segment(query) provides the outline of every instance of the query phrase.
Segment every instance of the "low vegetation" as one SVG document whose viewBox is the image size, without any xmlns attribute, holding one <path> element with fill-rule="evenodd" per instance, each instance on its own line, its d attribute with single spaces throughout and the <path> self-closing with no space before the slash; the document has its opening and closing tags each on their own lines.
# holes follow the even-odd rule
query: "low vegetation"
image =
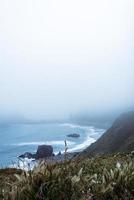
<svg viewBox="0 0 134 200">
<path fill-rule="evenodd" d="M 13 169 L 0 170 L 0 199 L 7 200 L 134 200 L 134 157 L 130 154 L 114 154 L 112 155 L 108 155 L 91 158 L 86 157 L 84 158 L 80 158 L 70 161 L 65 161 L 64 163 L 50 164 L 43 162 L 37 167 L 32 171 L 27 172 Z"/>
</svg>

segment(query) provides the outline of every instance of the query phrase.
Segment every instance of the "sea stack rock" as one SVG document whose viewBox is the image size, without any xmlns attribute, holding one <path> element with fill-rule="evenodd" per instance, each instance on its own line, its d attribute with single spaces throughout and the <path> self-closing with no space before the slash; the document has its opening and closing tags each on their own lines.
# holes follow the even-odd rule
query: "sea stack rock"
<svg viewBox="0 0 134 200">
<path fill-rule="evenodd" d="M 36 159 L 43 159 L 44 158 L 53 156 L 53 147 L 50 145 L 39 145 L 37 150 L 36 155 L 36 157 L 35 155 Z"/>
<path fill-rule="evenodd" d="M 71 137 L 76 138 L 80 137 L 80 135 L 76 133 L 72 133 L 74 134 L 68 134 L 67 137 Z"/>
</svg>

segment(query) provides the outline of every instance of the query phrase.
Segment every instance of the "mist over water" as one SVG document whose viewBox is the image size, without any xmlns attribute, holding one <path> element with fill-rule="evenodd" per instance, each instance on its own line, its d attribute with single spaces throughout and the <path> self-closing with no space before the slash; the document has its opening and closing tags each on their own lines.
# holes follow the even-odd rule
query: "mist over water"
<svg viewBox="0 0 134 200">
<path fill-rule="evenodd" d="M 112 1 L 100 0 L 90 1 L 72 0 L 66 1 L 59 0 L 45 1 L 41 0 L 37 1 L 11 1 L 0 1 L 0 109 L 1 115 L 17 115 L 17 118 L 21 117 L 35 119 L 55 119 L 67 118 L 71 115 L 81 112 L 98 113 L 129 110 L 134 107 L 133 101 L 134 97 L 133 91 L 134 87 L 134 83 L 133 78 L 134 70 L 133 66 L 134 62 L 133 58 L 134 46 L 134 20 L 133 9 L 134 3 L 132 0 Z"/>
</svg>

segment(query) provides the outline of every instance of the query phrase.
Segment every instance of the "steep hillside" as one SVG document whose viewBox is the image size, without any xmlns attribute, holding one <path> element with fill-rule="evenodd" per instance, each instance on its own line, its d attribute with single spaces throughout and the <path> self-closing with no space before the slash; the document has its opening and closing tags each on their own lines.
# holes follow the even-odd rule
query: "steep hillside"
<svg viewBox="0 0 134 200">
<path fill-rule="evenodd" d="M 82 154 L 89 154 L 93 155 L 98 154 L 105 154 L 119 152 L 129 152 L 134 150 L 134 112 L 129 112 L 121 115 L 113 124 L 111 128 L 106 131 L 97 141 L 83 151 Z"/>
</svg>

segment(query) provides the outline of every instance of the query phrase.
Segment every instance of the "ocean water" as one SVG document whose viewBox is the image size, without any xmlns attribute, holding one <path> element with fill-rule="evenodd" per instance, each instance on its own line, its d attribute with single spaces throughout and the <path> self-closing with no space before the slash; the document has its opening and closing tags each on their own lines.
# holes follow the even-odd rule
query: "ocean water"
<svg viewBox="0 0 134 200">
<path fill-rule="evenodd" d="M 102 135 L 105 130 L 103 129 L 99 129 L 95 127 L 91 126 L 81 126 L 72 124 L 68 124 L 50 123 L 48 124 L 18 124 L 4 125 L 0 125 L 0 167 L 7 167 L 13 164 L 18 162 L 18 156 L 25 153 L 25 152 L 29 152 L 33 153 L 36 152 L 38 145 L 45 144 L 52 145 L 54 150 L 54 153 L 58 153 L 60 151 L 64 152 L 65 145 L 64 142 L 66 139 L 68 148 L 68 152 L 77 152 L 82 150 L 94 142 Z M 73 134 L 71 133 L 76 133 L 80 134 L 80 138 L 73 138 L 67 137 L 67 134 Z"/>
</svg>

